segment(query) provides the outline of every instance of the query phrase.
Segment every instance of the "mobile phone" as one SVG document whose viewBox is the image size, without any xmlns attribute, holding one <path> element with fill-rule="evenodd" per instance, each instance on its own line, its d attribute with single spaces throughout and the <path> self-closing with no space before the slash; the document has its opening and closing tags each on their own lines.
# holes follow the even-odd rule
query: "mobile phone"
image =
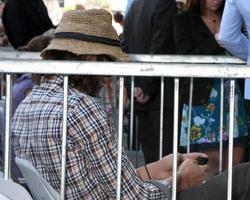
<svg viewBox="0 0 250 200">
<path fill-rule="evenodd" d="M 206 165 L 208 161 L 208 158 L 206 157 L 197 157 L 196 160 L 198 165 Z"/>
</svg>

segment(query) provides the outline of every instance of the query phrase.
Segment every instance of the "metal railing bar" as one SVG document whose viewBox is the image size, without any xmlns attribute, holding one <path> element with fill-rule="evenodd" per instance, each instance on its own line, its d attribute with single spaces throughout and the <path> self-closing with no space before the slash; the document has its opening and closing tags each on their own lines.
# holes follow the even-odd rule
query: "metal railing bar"
<svg viewBox="0 0 250 200">
<path fill-rule="evenodd" d="M 23 73 L 46 74 L 79 75 L 83 74 L 88 75 L 106 75 L 129 76 L 153 76 L 162 77 L 160 76 L 168 77 L 196 77 L 203 78 L 207 77 L 220 78 L 250 78 L 250 68 L 245 65 L 238 65 L 234 64 L 230 65 L 221 63 L 219 67 L 218 64 L 192 64 L 192 65 L 184 63 L 183 64 L 179 63 L 178 64 L 172 63 L 150 63 L 116 62 L 94 62 L 60 61 L 36 60 L 9 60 L 5 59 L 0 61 L 0 73 Z M 204 72 L 204 68 L 206 68 L 205 74 Z"/>
<path fill-rule="evenodd" d="M 112 92 L 114 95 L 112 97 L 112 101 L 114 108 L 117 108 L 117 99 L 116 90 L 117 92 L 116 87 L 116 83 L 117 77 L 112 77 Z"/>
<path fill-rule="evenodd" d="M 5 180 L 10 178 L 11 157 L 10 138 L 11 113 L 12 85 L 12 73 L 64 74 L 64 75 L 63 116 L 62 161 L 61 188 L 61 199 L 64 199 L 65 195 L 66 157 L 67 123 L 67 106 L 68 84 L 68 74 L 101 75 L 112 75 L 135 76 L 159 76 L 163 81 L 165 76 L 176 77 L 210 77 L 215 78 L 223 77 L 221 80 L 221 88 L 223 87 L 223 78 L 246 78 L 250 77 L 250 71 L 249 67 L 238 64 L 221 64 L 220 66 L 213 64 L 192 64 L 192 65 L 185 63 L 181 64 L 171 63 L 137 63 L 129 62 L 125 63 L 103 62 L 86 62 L 31 60 L 5 59 L 0 61 L 0 72 L 6 73 L 6 117 L 5 115 L 6 122 L 5 157 L 4 176 Z M 121 199 L 121 172 L 122 168 L 121 164 L 122 154 L 123 113 L 123 108 L 124 82 L 124 78 L 120 77 L 119 94 L 119 113 L 118 136 L 117 170 L 117 188 L 116 195 L 117 199 Z M 230 85 L 230 100 L 229 133 L 228 167 L 228 200 L 231 200 L 232 196 L 232 176 L 233 154 L 233 140 L 234 116 L 235 80 L 231 80 Z M 175 78 L 174 95 L 174 129 L 173 152 L 173 185 L 172 200 L 176 200 L 177 184 L 177 166 L 178 144 L 178 120 L 179 88 L 179 78 Z M 223 109 L 223 93 L 221 89 L 221 99 L 222 109 Z M 161 91 L 164 87 L 164 80 L 163 83 L 161 81 Z M 223 126 L 223 117 L 221 117 L 220 122 Z M 203 67 L 206 68 L 205 73 Z M 222 148 L 221 143 L 219 148 Z M 162 99 L 164 95 L 162 92 Z M 219 112 L 223 113 L 223 110 Z"/>
<path fill-rule="evenodd" d="M 222 173 L 223 169 L 223 125 L 224 121 L 223 123 L 224 109 L 224 80 L 222 77 L 221 81 L 220 94 L 220 131 L 219 129 L 220 133 L 220 139 L 219 156 L 219 161 L 220 159 L 219 168 L 219 172 Z"/>
<path fill-rule="evenodd" d="M 0 55 L 0 59 L 42 59 L 41 55 L 40 57 L 40 52 L 26 52 L 14 51 L 4 52 L 6 51 L 1 51 Z"/>
<path fill-rule="evenodd" d="M 226 63 L 243 64 L 246 63 L 238 58 L 237 58 L 229 56 L 215 56 L 191 55 L 184 55 L 186 56 L 180 55 L 142 55 L 130 54 L 129 56 L 132 61 L 149 62 L 156 62 L 175 63 L 212 63 L 210 64 Z"/>
<path fill-rule="evenodd" d="M 187 153 L 190 153 L 190 146 L 191 126 L 192 108 L 193 92 L 193 78 L 190 78 L 190 85 L 189 100 L 188 119 L 188 126 L 187 141 Z"/>
<path fill-rule="evenodd" d="M 63 101 L 63 125 L 62 142 L 62 162 L 61 177 L 61 181 L 60 196 L 60 200 L 64 200 L 65 198 L 65 185 L 66 169 L 66 165 L 67 153 L 66 155 L 67 148 L 66 150 L 67 144 L 67 113 L 68 101 L 67 103 L 68 95 L 68 76 L 64 76 L 64 84 Z"/>
<path fill-rule="evenodd" d="M 6 103 L 5 124 L 5 147 L 4 166 L 4 179 L 10 179 L 11 175 L 11 145 L 10 128 L 11 124 L 12 108 L 12 77 L 10 74 L 6 74 Z"/>
<path fill-rule="evenodd" d="M 124 78 L 122 77 L 120 77 L 119 84 L 119 117 L 118 134 L 118 145 L 117 162 L 117 186 L 116 195 L 116 199 L 119 200 L 121 199 L 121 181 L 122 161 L 122 143 L 123 125 L 123 113 L 124 95 Z"/>
<path fill-rule="evenodd" d="M 163 120 L 164 116 L 163 118 L 164 112 L 164 77 L 161 77 L 161 92 L 160 107 L 160 123 L 159 128 L 160 126 L 160 130 L 159 135 L 160 133 L 159 142 L 159 159 L 162 159 L 163 153 Z"/>
<path fill-rule="evenodd" d="M 235 95 L 235 80 L 231 80 L 230 83 L 230 103 L 229 120 L 229 135 L 228 160 L 228 181 L 227 200 L 231 200 L 232 198 L 232 178 L 233 160 L 233 143 L 234 133 L 233 135 L 234 129 L 234 113 Z"/>
<path fill-rule="evenodd" d="M 213 56 L 193 55 L 184 55 L 186 56 L 180 55 L 145 55 L 133 54 L 129 54 L 129 58 L 133 61 L 140 62 L 158 62 L 163 63 L 161 62 L 168 63 L 206 63 L 217 64 L 219 63 L 244 64 L 245 62 L 237 58 L 229 56 Z M 16 58 L 21 59 L 41 59 L 40 54 L 40 52 L 29 52 L 9 51 L 1 51 L 0 58 L 1 59 L 12 59 Z"/>
<path fill-rule="evenodd" d="M 131 79 L 131 93 L 130 108 L 130 138 L 129 149 L 132 153 L 133 145 L 133 137 L 134 131 L 133 133 L 134 128 L 133 130 L 134 122 L 134 76 L 132 76 Z"/>
<path fill-rule="evenodd" d="M 135 131 L 136 129 L 135 138 L 135 143 L 136 155 L 136 159 L 135 163 L 136 165 L 134 166 L 138 166 L 139 161 L 138 157 L 139 145 L 140 147 L 139 142 L 139 135 L 138 131 L 139 133 L 138 128 L 139 130 L 138 124 L 138 120 L 139 122 L 137 115 L 135 118 L 136 122 L 136 126 Z"/>
<path fill-rule="evenodd" d="M 177 165 L 178 147 L 178 122 L 179 98 L 179 79 L 177 78 L 175 78 L 174 83 L 175 81 L 174 88 L 174 131 L 173 148 L 173 173 L 172 178 L 173 176 L 172 183 L 172 200 L 176 200 L 177 190 Z"/>
</svg>

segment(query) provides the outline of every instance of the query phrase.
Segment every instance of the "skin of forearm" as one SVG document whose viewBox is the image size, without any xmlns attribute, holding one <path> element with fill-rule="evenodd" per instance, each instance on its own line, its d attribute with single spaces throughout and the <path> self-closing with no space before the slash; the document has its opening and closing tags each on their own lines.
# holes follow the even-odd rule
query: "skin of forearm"
<svg viewBox="0 0 250 200">
<path fill-rule="evenodd" d="M 140 167 L 136 170 L 136 172 L 138 176 L 142 181 L 146 181 L 150 179 L 148 176 L 144 166 Z"/>
<path fill-rule="evenodd" d="M 172 171 L 168 172 L 166 172 L 164 171 L 159 169 L 159 164 L 158 162 L 154 162 L 146 165 L 148 172 L 150 176 L 150 178 L 149 177 L 145 168 L 145 166 L 143 166 L 137 169 L 137 174 L 141 179 L 143 181 L 148 180 L 151 178 L 153 180 L 165 180 L 171 178 L 172 175 Z"/>
</svg>

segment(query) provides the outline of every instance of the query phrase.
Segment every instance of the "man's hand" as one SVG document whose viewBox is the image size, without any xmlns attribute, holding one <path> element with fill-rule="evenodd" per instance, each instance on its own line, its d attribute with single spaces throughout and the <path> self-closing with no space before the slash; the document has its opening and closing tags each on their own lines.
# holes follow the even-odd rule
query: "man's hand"
<svg viewBox="0 0 250 200">
<path fill-rule="evenodd" d="M 170 178 L 172 175 L 172 154 L 170 154 L 155 162 L 148 164 L 147 163 L 147 168 L 150 175 L 151 179 L 156 180 L 164 180 Z M 148 180 L 149 178 L 146 171 L 144 166 L 141 167 L 137 169 L 137 171 L 138 174 L 142 180 Z M 178 154 L 179 161 L 181 158 L 181 154 Z"/>
<path fill-rule="evenodd" d="M 170 154 L 166 156 L 165 156 L 160 160 L 146 165 L 149 172 L 151 179 L 158 180 L 162 180 L 171 179 L 172 175 L 173 156 L 174 155 Z M 187 161 L 188 160 L 192 160 L 195 164 L 198 157 L 207 157 L 207 155 L 202 153 L 198 153 L 182 154 L 178 153 L 177 156 L 177 164 L 178 168 L 183 165 L 181 164 Z M 144 166 L 140 168 L 139 167 L 138 171 L 142 179 L 142 180 L 146 180 L 149 178 L 145 170 Z"/>
<path fill-rule="evenodd" d="M 181 154 L 182 158 L 182 162 L 188 159 L 195 160 L 199 157 L 202 157 L 207 158 L 208 156 L 206 154 L 202 153 L 191 153 L 187 154 Z"/>
<path fill-rule="evenodd" d="M 165 156 L 160 160 L 154 163 L 153 170 L 154 168 L 154 174 L 153 174 L 156 180 L 163 180 L 168 178 L 172 176 L 172 166 L 173 156 L 174 155 L 170 154 L 166 156 Z M 178 154 L 177 159 L 180 160 L 181 160 L 181 154 Z M 149 167 L 151 167 L 151 164 L 149 164 Z"/>
<path fill-rule="evenodd" d="M 172 176 L 173 155 L 174 154 L 168 154 L 170 155 L 165 156 L 160 160 L 154 163 L 156 170 L 156 175 L 155 175 L 158 180 L 163 180 L 168 178 Z M 189 159 L 193 160 L 195 162 L 198 157 L 203 157 L 207 158 L 207 155 L 202 153 L 198 153 L 182 154 L 178 153 L 177 156 L 177 167 L 179 168 L 183 162 L 184 162 Z"/>
<path fill-rule="evenodd" d="M 178 191 L 182 191 L 195 186 L 201 185 L 204 180 L 206 179 L 205 174 L 205 173 L 208 169 L 208 165 L 198 165 L 196 161 L 191 159 L 186 159 L 180 166 L 177 174 L 178 190 Z"/>
<path fill-rule="evenodd" d="M 134 90 L 134 97 L 136 100 L 138 102 L 142 104 L 145 104 L 146 103 L 150 100 L 150 96 L 146 94 L 144 94 L 143 90 L 139 87 L 135 87 Z"/>
</svg>

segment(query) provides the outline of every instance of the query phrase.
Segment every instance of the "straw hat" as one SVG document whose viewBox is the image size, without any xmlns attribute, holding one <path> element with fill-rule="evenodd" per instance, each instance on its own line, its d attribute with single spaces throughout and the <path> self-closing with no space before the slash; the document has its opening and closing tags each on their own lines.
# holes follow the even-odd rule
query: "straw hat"
<svg viewBox="0 0 250 200">
<path fill-rule="evenodd" d="M 107 11 L 103 9 L 94 9 L 90 10 L 78 10 L 65 12 L 55 32 L 55 37 L 50 44 L 46 49 L 42 51 L 41 56 L 44 57 L 48 52 L 53 50 L 66 51 L 70 52 L 77 55 L 108 55 L 113 57 L 117 60 L 128 60 L 127 54 L 123 53 L 121 49 L 118 35 L 112 25 L 112 18 L 111 14 Z"/>
</svg>

